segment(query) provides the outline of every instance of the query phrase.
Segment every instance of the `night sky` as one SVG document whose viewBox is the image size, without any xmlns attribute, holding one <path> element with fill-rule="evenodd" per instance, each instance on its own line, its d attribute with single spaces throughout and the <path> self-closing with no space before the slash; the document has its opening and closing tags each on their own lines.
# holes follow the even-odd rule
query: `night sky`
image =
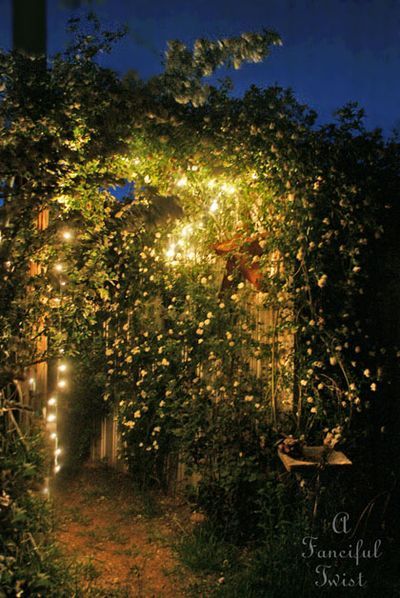
<svg viewBox="0 0 400 598">
<path fill-rule="evenodd" d="M 191 44 L 196 37 L 215 37 L 232 35 L 264 28 L 275 29 L 283 37 L 284 47 L 274 49 L 268 60 L 263 64 L 243 66 L 240 70 L 230 72 L 235 85 L 235 94 L 241 94 L 252 82 L 261 87 L 275 84 L 293 88 L 298 99 L 316 109 L 322 123 L 330 119 L 332 111 L 349 101 L 358 101 L 366 109 L 368 127 L 382 127 L 387 135 L 394 126 L 400 126 L 400 0 L 198 0 L 194 3 L 187 0 L 100 0 L 91 4 L 103 23 L 109 27 L 125 24 L 129 25 L 129 34 L 114 50 L 113 54 L 105 59 L 104 63 L 122 72 L 133 69 L 146 78 L 161 71 L 161 63 L 167 40 L 175 38 Z M 63 48 L 66 40 L 65 23 L 70 16 L 86 12 L 88 7 L 79 10 L 63 7 L 61 0 L 48 0 L 48 45 L 50 54 Z M 11 42 L 11 0 L 0 0 L 0 24 L 1 46 L 9 49 Z"/>
</svg>

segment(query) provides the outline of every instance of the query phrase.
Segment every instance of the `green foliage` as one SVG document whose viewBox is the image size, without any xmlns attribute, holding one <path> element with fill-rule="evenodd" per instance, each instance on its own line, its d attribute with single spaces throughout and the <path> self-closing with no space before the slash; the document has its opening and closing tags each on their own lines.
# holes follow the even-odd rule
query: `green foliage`
<svg viewBox="0 0 400 598">
<path fill-rule="evenodd" d="M 239 538 L 247 520 L 253 533 L 261 518 L 254 510 L 262 487 L 276 475 L 275 441 L 291 433 L 310 443 L 342 444 L 350 455 L 366 459 L 371 439 L 380 439 L 384 429 L 377 404 L 396 360 L 393 348 L 385 347 L 370 320 L 373 313 L 367 302 L 374 253 L 381 251 L 386 209 L 398 198 L 399 144 L 363 128 L 362 113 L 354 104 L 343 107 L 334 123 L 317 129 L 315 113 L 297 102 L 292 92 L 276 87 L 261 90 L 253 87 L 241 98 L 230 97 L 227 87 L 209 88 L 202 81 L 219 67 L 261 60 L 280 39 L 269 31 L 221 41 L 198 40 L 191 51 L 176 41 L 169 46 L 164 73 L 147 82 L 131 77 L 121 78 L 96 64 L 96 54 L 108 50 L 119 34 L 104 33 L 94 18 L 91 34 L 80 34 L 74 22 L 76 40 L 64 56 L 55 57 L 46 73 L 18 54 L 2 54 L 0 117 L 4 125 L 0 135 L 0 186 L 4 198 L 0 274 L 3 285 L 0 297 L 0 353 L 2 378 L 12 377 L 34 361 L 59 356 L 61 348 L 80 365 L 70 401 L 72 423 L 117 409 L 123 441 L 123 456 L 141 483 L 167 483 L 171 459 L 182 458 L 200 481 L 198 496 L 205 510 L 230 536 Z M 33 222 L 42 208 L 50 208 L 50 227 L 39 233 Z M 129 181 L 135 186 L 131 196 L 118 200 L 109 191 Z M 36 337 L 42 332 L 51 339 L 46 355 L 39 355 Z M 40 264 L 40 276 L 28 275 L 28 263 Z M 63 228 L 73 229 L 73 242 L 62 240 Z M 63 264 L 62 275 L 55 275 L 55 263 Z M 79 452 L 84 456 L 88 440 L 86 435 Z M 92 390 L 87 393 L 82 381 L 90 381 Z M 260 312 L 266 321 L 260 333 Z"/>
<path fill-rule="evenodd" d="M 0 459 L 1 483 L 0 510 L 1 533 L 0 542 L 0 591 L 2 596 L 26 595 L 33 596 L 74 596 L 75 586 L 73 576 L 67 567 L 51 537 L 53 517 L 48 499 L 43 493 L 47 456 L 47 450 L 43 443 L 43 434 L 38 432 L 21 436 L 8 424 L 8 410 L 2 408 L 0 422 L 2 429 Z"/>
</svg>

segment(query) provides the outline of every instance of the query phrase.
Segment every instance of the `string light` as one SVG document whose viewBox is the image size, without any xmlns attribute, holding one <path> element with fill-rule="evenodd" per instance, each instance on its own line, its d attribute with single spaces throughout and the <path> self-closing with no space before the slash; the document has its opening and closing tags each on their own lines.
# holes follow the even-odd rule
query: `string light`
<svg viewBox="0 0 400 598">
<path fill-rule="evenodd" d="M 186 186 L 188 181 L 186 176 L 182 176 L 177 182 L 177 186 L 179 187 L 183 187 Z"/>
<path fill-rule="evenodd" d="M 64 240 L 68 240 L 67 241 L 72 239 L 72 235 L 73 236 L 71 231 L 65 230 L 62 234 Z"/>
<path fill-rule="evenodd" d="M 60 471 L 61 467 L 58 463 L 54 468 L 54 471 L 56 475 L 59 471 Z"/>
<path fill-rule="evenodd" d="M 66 384 L 66 381 L 64 379 L 60 379 L 62 380 L 59 380 L 57 385 L 58 385 L 59 388 L 65 388 Z"/>
<path fill-rule="evenodd" d="M 47 422 L 52 423 L 54 423 L 56 420 L 56 415 L 53 413 L 52 413 L 47 416 Z"/>
<path fill-rule="evenodd" d="M 50 438 L 53 440 L 57 440 L 57 436 L 56 432 L 52 432 L 50 435 Z"/>
<path fill-rule="evenodd" d="M 51 406 L 55 406 L 57 403 L 57 399 L 54 397 L 53 397 L 48 400 L 48 405 Z"/>
<path fill-rule="evenodd" d="M 219 205 L 217 200 L 214 200 L 211 204 L 209 209 L 210 213 L 215 213 L 218 209 Z"/>
<path fill-rule="evenodd" d="M 176 249 L 176 248 L 175 244 L 171 244 L 169 248 L 167 249 L 165 253 L 167 257 L 172 259 L 173 258 L 175 257 Z"/>
<path fill-rule="evenodd" d="M 35 379 L 31 377 L 29 380 L 29 384 L 32 386 L 34 385 L 35 381 Z"/>
<path fill-rule="evenodd" d="M 58 370 L 61 372 L 65 372 L 67 369 L 67 365 L 65 363 L 61 363 L 58 367 Z"/>
<path fill-rule="evenodd" d="M 231 184 L 224 183 L 221 187 L 222 191 L 228 194 L 234 194 L 236 190 L 235 186 Z"/>
<path fill-rule="evenodd" d="M 62 449 L 61 448 L 57 448 L 54 452 L 55 456 L 59 456 L 62 452 Z"/>
<path fill-rule="evenodd" d="M 54 268 L 57 272 L 61 272 L 63 269 L 63 265 L 61 263 L 57 263 Z"/>
</svg>

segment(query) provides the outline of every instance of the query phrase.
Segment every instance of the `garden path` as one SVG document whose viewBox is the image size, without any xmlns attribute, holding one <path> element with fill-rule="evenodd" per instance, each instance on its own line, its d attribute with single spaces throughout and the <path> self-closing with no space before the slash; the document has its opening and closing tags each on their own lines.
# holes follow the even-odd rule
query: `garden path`
<svg viewBox="0 0 400 598">
<path fill-rule="evenodd" d="M 195 581 L 190 573 L 179 563 L 173 547 L 185 531 L 189 531 L 192 525 L 190 509 L 182 500 L 139 493 L 133 490 L 128 478 L 122 474 L 102 468 L 86 468 L 73 477 L 60 477 L 54 490 L 54 498 L 59 520 L 57 536 L 66 555 L 79 563 L 78 569 L 85 595 L 107 598 L 117 597 L 152 598 L 179 598 L 187 595 L 186 590 Z"/>
</svg>

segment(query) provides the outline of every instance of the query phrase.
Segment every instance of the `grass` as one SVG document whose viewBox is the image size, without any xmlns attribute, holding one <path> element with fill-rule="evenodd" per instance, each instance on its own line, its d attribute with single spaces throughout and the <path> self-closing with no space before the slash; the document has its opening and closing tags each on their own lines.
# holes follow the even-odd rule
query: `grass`
<svg viewBox="0 0 400 598">
<path fill-rule="evenodd" d="M 239 550 L 235 546 L 223 542 L 216 537 L 210 527 L 207 524 L 196 527 L 192 534 L 186 535 L 176 547 L 178 553 L 181 561 L 188 568 L 195 572 L 200 572 L 209 574 L 213 573 L 224 574 L 222 573 L 236 565 L 239 554 Z"/>
</svg>

